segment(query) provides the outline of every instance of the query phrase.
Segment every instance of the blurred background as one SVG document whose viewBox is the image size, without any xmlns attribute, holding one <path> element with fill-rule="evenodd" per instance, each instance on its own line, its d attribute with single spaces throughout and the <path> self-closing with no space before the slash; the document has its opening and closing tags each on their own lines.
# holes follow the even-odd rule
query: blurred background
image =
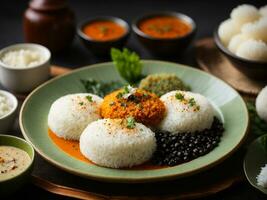
<svg viewBox="0 0 267 200">
<path fill-rule="evenodd" d="M 223 1 L 205 0 L 137 0 L 133 1 L 125 0 L 69 0 L 68 2 L 76 17 L 76 24 L 88 18 L 103 15 L 116 16 L 126 20 L 131 26 L 131 23 L 136 17 L 149 12 L 162 11 L 174 11 L 183 13 L 188 15 L 194 19 L 197 25 L 197 30 L 196 39 L 212 36 L 215 27 L 223 20 L 229 17 L 230 11 L 239 4 L 247 3 L 252 4 L 258 7 L 264 5 L 267 1 L 259 0 L 240 1 L 236 0 Z M 24 41 L 23 33 L 22 20 L 23 13 L 27 9 L 29 1 L 27 0 L 1 0 L 0 25 L 1 23 L 0 40 L 0 48 L 16 43 L 20 43 Z M 73 68 L 104 61 L 103 60 L 90 54 L 76 36 L 70 47 L 53 56 L 52 60 L 52 64 L 65 66 Z M 138 52 L 144 59 L 155 58 L 145 50 L 132 34 L 126 46 Z M 177 58 L 173 60 L 182 63 L 194 65 L 193 61 L 193 57 L 190 53 L 186 52 L 182 58 Z"/>
</svg>

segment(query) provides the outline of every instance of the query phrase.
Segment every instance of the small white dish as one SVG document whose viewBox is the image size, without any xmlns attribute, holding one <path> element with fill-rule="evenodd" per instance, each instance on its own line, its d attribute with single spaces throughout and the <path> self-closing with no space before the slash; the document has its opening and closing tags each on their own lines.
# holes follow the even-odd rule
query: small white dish
<svg viewBox="0 0 267 200">
<path fill-rule="evenodd" d="M 49 50 L 45 47 L 41 45 L 30 43 L 20 43 L 22 44 L 17 44 L 9 46 L 5 48 L 0 51 L 0 82 L 3 86 L 5 88 L 12 91 L 19 93 L 25 93 L 31 91 L 42 83 L 49 79 L 50 73 L 50 62 L 51 54 Z M 37 51 L 44 57 L 44 61 L 40 64 L 30 67 L 20 68 L 16 68 L 9 66 L 2 62 L 2 58 L 7 52 L 12 51 L 21 50 L 21 49 Z"/>
<path fill-rule="evenodd" d="M 0 133 L 4 133 L 8 131 L 11 128 L 15 121 L 16 113 L 18 106 L 18 101 L 16 97 L 12 94 L 9 92 L 2 90 L 0 90 L 0 94 L 6 97 L 9 105 L 11 109 L 10 109 L 8 113 L 0 117 Z"/>
</svg>

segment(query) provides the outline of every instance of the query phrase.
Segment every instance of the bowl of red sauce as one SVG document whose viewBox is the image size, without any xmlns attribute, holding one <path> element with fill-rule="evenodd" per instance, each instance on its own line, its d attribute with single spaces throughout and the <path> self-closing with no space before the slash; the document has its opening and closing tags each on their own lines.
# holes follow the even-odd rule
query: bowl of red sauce
<svg viewBox="0 0 267 200">
<path fill-rule="evenodd" d="M 174 12 L 162 12 L 158 13 L 147 14 L 142 16 L 136 19 L 132 24 L 132 28 L 135 34 L 141 43 L 152 53 L 157 55 L 166 56 L 170 56 L 180 54 L 189 46 L 193 39 L 195 35 L 196 31 L 196 25 L 193 19 L 186 15 L 180 13 Z"/>
<path fill-rule="evenodd" d="M 108 55 L 112 47 L 118 48 L 122 48 L 125 44 L 129 35 L 130 31 L 129 24 L 128 26 L 127 22 L 119 18 L 110 16 L 103 16 L 101 17 L 97 17 L 86 20 L 79 24 L 77 30 L 78 35 L 81 40 L 86 47 L 93 53 L 99 55 Z"/>
</svg>

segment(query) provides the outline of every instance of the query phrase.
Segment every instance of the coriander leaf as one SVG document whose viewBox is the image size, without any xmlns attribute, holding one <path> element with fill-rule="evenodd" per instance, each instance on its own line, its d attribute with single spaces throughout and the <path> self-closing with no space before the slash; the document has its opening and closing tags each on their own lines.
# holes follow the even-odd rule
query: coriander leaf
<svg viewBox="0 0 267 200">
<path fill-rule="evenodd" d="M 121 77 L 127 81 L 128 83 L 133 84 L 137 83 L 142 77 L 142 70 L 143 66 L 140 60 L 140 57 L 134 52 L 129 51 L 127 48 L 124 48 L 121 52 L 119 49 L 113 48 L 111 50 L 111 58 L 115 66 Z"/>
<path fill-rule="evenodd" d="M 135 123 L 135 119 L 132 117 L 128 117 L 127 119 L 126 117 L 127 128 L 131 129 L 135 128 L 136 124 Z"/>
<path fill-rule="evenodd" d="M 176 93 L 175 95 L 176 99 L 180 100 L 184 100 L 184 95 L 181 93 Z"/>
<path fill-rule="evenodd" d="M 86 99 L 90 102 L 93 102 L 92 98 L 93 97 L 89 95 L 87 97 L 86 95 Z"/>
</svg>

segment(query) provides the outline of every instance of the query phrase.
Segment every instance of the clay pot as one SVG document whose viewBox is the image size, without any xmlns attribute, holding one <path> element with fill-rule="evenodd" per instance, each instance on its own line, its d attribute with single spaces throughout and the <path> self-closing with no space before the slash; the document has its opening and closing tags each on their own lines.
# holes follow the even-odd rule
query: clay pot
<svg viewBox="0 0 267 200">
<path fill-rule="evenodd" d="M 24 16 L 23 24 L 25 40 L 27 42 L 33 43 L 37 43 L 47 47 L 53 52 L 57 52 L 61 50 L 70 45 L 74 37 L 75 33 L 75 20 L 74 13 L 70 9 L 67 4 L 66 0 L 32 0 L 29 4 L 29 8 L 25 11 Z"/>
</svg>

